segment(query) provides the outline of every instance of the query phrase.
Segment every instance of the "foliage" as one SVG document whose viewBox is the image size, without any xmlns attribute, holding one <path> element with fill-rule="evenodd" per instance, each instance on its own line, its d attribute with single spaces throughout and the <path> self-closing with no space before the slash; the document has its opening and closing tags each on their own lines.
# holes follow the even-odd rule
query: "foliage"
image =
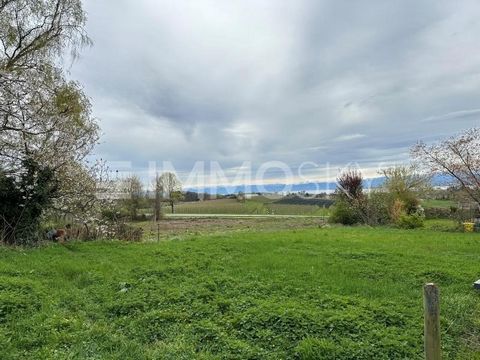
<svg viewBox="0 0 480 360">
<path fill-rule="evenodd" d="M 335 192 L 338 197 L 345 198 L 348 202 L 361 201 L 363 198 L 363 178 L 362 173 L 354 169 L 348 169 L 341 173 L 337 179 L 337 187 Z"/>
<path fill-rule="evenodd" d="M 59 66 L 61 57 L 70 50 L 74 58 L 79 49 L 91 43 L 84 30 L 86 18 L 80 0 L 3 0 L 0 4 L 0 160 L 5 171 L 12 173 L 20 173 L 29 171 L 25 164 L 31 161 L 45 169 L 50 169 L 58 191 L 48 193 L 53 197 L 44 201 L 45 205 L 63 215 L 83 217 L 83 221 L 88 221 L 95 208 L 97 202 L 94 198 L 96 189 L 95 166 L 89 167 L 84 161 L 99 139 L 99 128 L 97 122 L 91 115 L 91 103 L 78 83 L 67 79 L 63 69 Z M 39 188 L 31 191 L 42 192 L 44 184 L 36 183 Z M 32 220 L 32 226 L 38 223 Z M 11 212 L 17 211 L 12 207 Z"/>
<path fill-rule="evenodd" d="M 122 180 L 121 185 L 121 190 L 124 195 L 122 202 L 129 214 L 131 219 L 134 220 L 137 218 L 139 209 L 141 208 L 141 201 L 144 196 L 144 192 L 142 183 L 139 177 L 135 175 L 132 175 Z"/>
<path fill-rule="evenodd" d="M 359 171 L 352 169 L 348 169 L 341 173 L 337 179 L 337 187 L 335 191 L 335 205 L 330 218 L 330 222 L 339 223 L 346 225 L 352 225 L 358 223 L 369 223 L 367 205 L 367 198 L 363 192 L 363 176 Z"/>
<path fill-rule="evenodd" d="M 425 216 L 422 209 L 421 208 L 416 211 L 409 214 L 404 214 L 400 215 L 400 216 L 396 223 L 398 227 L 405 229 L 411 229 L 420 228 L 424 226 Z"/>
<path fill-rule="evenodd" d="M 365 224 L 372 226 L 376 226 L 389 224 L 391 221 L 389 214 L 389 210 L 391 206 L 392 200 L 391 194 L 381 191 L 371 191 L 368 196 L 364 201 L 363 214 L 363 220 Z"/>
<path fill-rule="evenodd" d="M 405 203 L 401 200 L 397 198 L 393 202 L 389 209 L 389 214 L 390 218 L 393 223 L 397 223 L 399 222 L 401 217 L 407 215 L 405 208 Z"/>
<path fill-rule="evenodd" d="M 430 208 L 425 208 L 425 215 L 427 219 L 445 219 L 452 218 L 454 214 L 458 212 L 459 210 L 455 207 L 450 208 L 440 207 L 428 207 Z"/>
<path fill-rule="evenodd" d="M 38 228 L 40 223 L 41 215 L 50 204 L 51 206 L 52 199 L 58 191 L 58 187 L 52 169 L 48 168 L 42 167 L 32 160 L 25 160 L 22 167 L 23 172 L 12 173 L 0 172 L 0 227 L 1 241 L 8 244 L 29 244 L 36 243 L 39 239 Z"/>
<path fill-rule="evenodd" d="M 60 185 L 59 190 L 53 200 L 52 210 L 49 215 L 59 214 L 63 216 L 67 216 L 77 223 L 94 223 L 100 221 L 100 215 L 102 211 L 113 210 L 114 205 L 113 200 L 116 190 L 116 183 L 111 179 L 110 170 L 104 161 L 100 159 L 91 164 L 83 164 L 75 162 L 66 163 L 56 174 L 56 178 Z"/>
<path fill-rule="evenodd" d="M 419 172 L 415 166 L 412 165 L 408 166 L 397 166 L 385 169 L 382 172 L 386 180 L 383 186 L 397 203 L 393 202 L 392 206 L 399 206 L 399 202 L 401 202 L 404 211 L 408 214 L 414 213 L 420 204 L 418 197 L 429 192 L 431 177 L 430 175 Z M 395 223 L 399 216 L 395 216 L 392 220 Z M 396 210 L 392 209 L 391 212 Z"/>
<path fill-rule="evenodd" d="M 0 95 L 0 158 L 7 169 L 17 168 L 27 158 L 35 160 L 40 164 L 58 169 L 66 162 L 83 160 L 98 140 L 98 126 L 90 113 L 90 103 L 78 83 L 66 79 L 61 68 L 57 66 L 59 56 L 69 49 L 75 52 L 90 41 L 84 31 L 85 18 L 80 0 L 13 0 L 1 2 L 0 10 Z"/>
<path fill-rule="evenodd" d="M 222 235 L 190 236 L 184 241 L 164 241 L 150 244 L 114 242 L 71 243 L 65 246 L 54 245 L 38 250 L 0 249 L 0 358 L 57 359 L 189 359 L 415 359 L 423 357 L 422 284 L 436 281 L 442 292 L 442 336 L 443 354 L 446 359 L 475 359 L 480 355 L 476 340 L 480 332 L 478 320 L 480 305 L 470 283 L 478 278 L 478 234 L 454 234 L 420 230 L 406 231 L 394 229 L 356 227 L 272 232 L 236 232 Z"/>
<path fill-rule="evenodd" d="M 113 237 L 119 240 L 130 241 L 141 241 L 143 236 L 143 231 L 141 228 L 135 227 L 132 226 L 122 222 L 119 222 L 115 227 Z"/>
<path fill-rule="evenodd" d="M 340 199 L 335 202 L 335 204 L 332 208 L 329 219 L 329 222 L 333 223 L 337 223 L 345 225 L 353 225 L 358 223 L 362 221 L 362 218 L 357 208 L 353 207 L 350 203 L 343 199 Z"/>
</svg>

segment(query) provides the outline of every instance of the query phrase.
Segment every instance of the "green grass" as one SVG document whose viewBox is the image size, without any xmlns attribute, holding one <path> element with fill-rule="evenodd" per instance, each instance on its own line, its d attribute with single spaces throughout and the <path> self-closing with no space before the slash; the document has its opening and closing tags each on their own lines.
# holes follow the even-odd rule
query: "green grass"
<svg viewBox="0 0 480 360">
<path fill-rule="evenodd" d="M 457 221 L 450 219 L 429 219 L 425 220 L 425 228 L 430 230 L 443 231 L 453 232 L 456 231 L 462 231 L 462 227 L 461 226 Z"/>
<path fill-rule="evenodd" d="M 214 236 L 194 236 L 182 241 L 164 241 L 160 243 L 135 243 L 105 242 L 75 243 L 28 250 L 0 248 L 0 359 L 322 359 L 422 359 L 423 317 L 421 287 L 426 282 L 434 281 L 441 287 L 442 337 L 445 358 L 480 359 L 480 297 L 472 288 L 472 282 L 480 277 L 480 238 L 478 234 L 444 233 L 427 230 L 403 231 L 392 229 L 342 228 L 265 232 L 244 231 Z"/>
<path fill-rule="evenodd" d="M 250 201 L 240 202 L 235 199 L 217 199 L 219 200 L 214 200 L 178 203 L 175 207 L 175 212 L 181 214 L 250 214 L 257 213 L 257 209 L 261 209 L 263 207 L 263 203 Z"/>
<path fill-rule="evenodd" d="M 193 202 L 183 202 L 176 205 L 175 212 L 179 214 L 266 214 L 289 215 L 328 215 L 328 209 L 313 205 L 277 204 L 273 200 L 262 196 L 258 196 L 241 202 L 234 199 L 223 199 L 203 201 Z M 170 210 L 165 208 L 167 212 Z"/>
<path fill-rule="evenodd" d="M 425 208 L 445 208 L 447 209 L 454 206 L 457 206 L 457 203 L 453 201 L 449 200 L 439 200 L 430 199 L 422 201 L 422 206 Z"/>
</svg>

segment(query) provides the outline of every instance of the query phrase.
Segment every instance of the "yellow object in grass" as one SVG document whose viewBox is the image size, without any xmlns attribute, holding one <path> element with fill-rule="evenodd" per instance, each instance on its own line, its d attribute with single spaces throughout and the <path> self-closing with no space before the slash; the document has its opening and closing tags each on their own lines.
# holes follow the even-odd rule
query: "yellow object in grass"
<svg viewBox="0 0 480 360">
<path fill-rule="evenodd" d="M 476 225 L 472 222 L 466 222 L 462 224 L 464 225 L 464 231 L 467 232 L 474 232 L 474 225 Z"/>
</svg>

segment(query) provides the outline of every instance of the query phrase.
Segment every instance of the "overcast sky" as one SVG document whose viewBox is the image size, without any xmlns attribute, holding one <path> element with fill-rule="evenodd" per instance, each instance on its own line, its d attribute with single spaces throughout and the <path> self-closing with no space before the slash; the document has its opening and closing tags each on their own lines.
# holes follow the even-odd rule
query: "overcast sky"
<svg viewBox="0 0 480 360">
<path fill-rule="evenodd" d="M 94 43 L 71 68 L 72 77 L 80 81 L 91 98 L 95 116 L 99 118 L 104 135 L 96 155 L 111 161 L 131 161 L 135 169 L 145 169 L 150 161 L 171 161 L 180 173 L 187 173 L 197 160 L 216 161 L 227 171 L 236 169 L 249 160 L 255 170 L 265 161 L 282 161 L 295 169 L 302 163 L 308 161 L 340 167 L 355 161 L 363 167 L 374 168 L 379 164 L 405 161 L 408 157 L 408 148 L 420 139 L 432 141 L 480 124 L 480 1 L 403 0 L 331 1 L 307 0 L 191 0 L 83 0 L 88 16 L 88 31 Z"/>
</svg>

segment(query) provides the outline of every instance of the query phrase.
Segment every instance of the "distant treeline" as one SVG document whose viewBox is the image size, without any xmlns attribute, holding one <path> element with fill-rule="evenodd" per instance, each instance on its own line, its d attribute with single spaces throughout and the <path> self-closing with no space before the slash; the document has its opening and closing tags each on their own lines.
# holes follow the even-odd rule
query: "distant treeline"
<svg viewBox="0 0 480 360">
<path fill-rule="evenodd" d="M 320 198 L 312 198 L 304 197 L 296 195 L 291 195 L 274 202 L 277 204 L 303 205 L 314 205 L 327 208 L 331 206 L 334 202 L 334 201 L 330 199 Z"/>
</svg>

